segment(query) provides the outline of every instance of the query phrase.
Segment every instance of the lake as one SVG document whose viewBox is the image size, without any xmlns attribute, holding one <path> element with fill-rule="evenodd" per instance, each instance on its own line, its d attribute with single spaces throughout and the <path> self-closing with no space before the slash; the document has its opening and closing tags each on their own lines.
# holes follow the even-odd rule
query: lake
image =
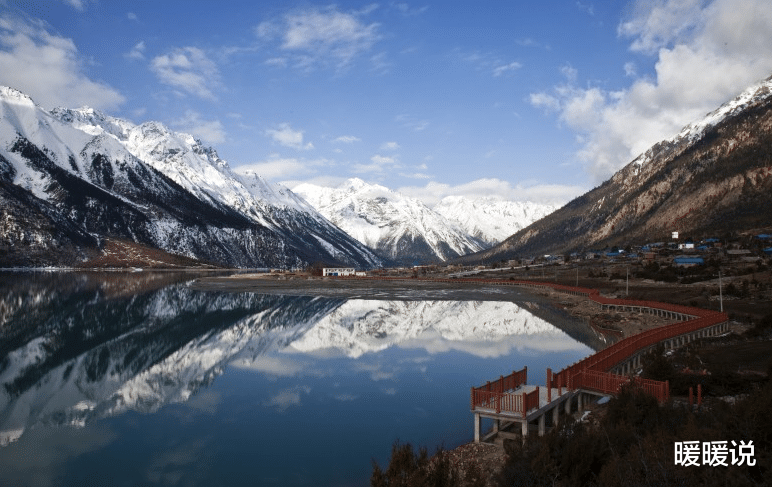
<svg viewBox="0 0 772 487">
<path fill-rule="evenodd" d="M 530 383 L 544 384 L 547 366 L 557 370 L 593 352 L 580 331 L 584 325 L 541 297 L 522 293 L 512 301 L 365 299 L 203 291 L 190 287 L 196 274 L 167 272 L 5 272 L 0 278 L 0 485 L 337 485 L 368 486 L 373 459 L 386 466 L 394 440 L 425 446 L 452 448 L 472 440 L 473 422 L 469 407 L 470 388 L 527 365 Z"/>
</svg>

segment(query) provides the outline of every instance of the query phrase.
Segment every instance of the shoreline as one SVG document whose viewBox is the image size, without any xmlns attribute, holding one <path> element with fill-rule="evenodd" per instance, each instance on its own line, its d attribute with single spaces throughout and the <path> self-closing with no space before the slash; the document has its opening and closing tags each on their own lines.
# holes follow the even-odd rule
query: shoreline
<svg viewBox="0 0 772 487">
<path fill-rule="evenodd" d="M 556 307 L 564 310 L 570 315 L 587 321 L 591 332 L 603 335 L 605 342 L 609 345 L 620 339 L 654 328 L 671 324 L 675 321 L 648 314 L 624 311 L 604 312 L 599 306 L 586 297 L 572 295 L 554 290 L 538 289 L 520 286 L 503 286 L 490 283 L 470 282 L 447 282 L 417 279 L 386 280 L 346 278 L 310 278 L 297 276 L 279 277 L 269 274 L 235 274 L 226 276 L 209 276 L 196 279 L 190 286 L 195 290 L 226 292 L 255 292 L 263 294 L 279 294 L 301 296 L 317 296 L 347 299 L 496 301 L 518 302 L 529 297 L 543 297 Z"/>
</svg>

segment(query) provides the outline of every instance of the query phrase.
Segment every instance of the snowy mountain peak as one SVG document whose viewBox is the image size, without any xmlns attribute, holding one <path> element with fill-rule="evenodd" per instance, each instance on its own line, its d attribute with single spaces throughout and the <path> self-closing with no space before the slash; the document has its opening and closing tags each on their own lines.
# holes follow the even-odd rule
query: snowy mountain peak
<svg viewBox="0 0 772 487">
<path fill-rule="evenodd" d="M 409 264 L 442 261 L 482 249 L 480 243 L 467 235 L 454 224 L 415 198 L 406 197 L 383 186 L 367 183 L 357 178 L 351 178 L 336 188 L 328 188 L 306 183 L 295 187 L 293 191 L 299 194 L 323 215 L 354 238 L 392 260 Z"/>
<path fill-rule="evenodd" d="M 508 201 L 493 197 L 470 198 L 462 196 L 446 196 L 433 209 L 458 225 L 470 235 L 490 245 L 494 245 L 557 209 L 557 205 L 543 204 L 526 201 Z"/>
<path fill-rule="evenodd" d="M 0 85 L 0 98 L 3 102 L 24 105 L 31 107 L 35 107 L 36 105 L 32 98 L 25 94 L 13 88 L 5 86 Z"/>
<path fill-rule="evenodd" d="M 125 141 L 128 135 L 128 131 L 136 126 L 129 121 L 109 116 L 98 110 L 88 107 L 82 107 L 77 109 L 73 109 L 58 107 L 50 111 L 51 115 L 63 123 L 72 125 L 73 127 L 93 135 L 98 135 L 102 133 L 107 133 L 115 136 L 118 140 Z"/>
<path fill-rule="evenodd" d="M 698 120 L 687 125 L 674 137 L 657 143 L 634 159 L 630 164 L 639 167 L 643 166 L 655 159 L 661 150 L 666 150 L 671 147 L 682 146 L 697 140 L 709 129 L 717 125 L 724 120 L 738 114 L 751 105 L 772 96 L 772 76 L 749 87 L 736 97 Z"/>
<path fill-rule="evenodd" d="M 751 86 L 736 97 L 708 114 L 702 119 L 686 126 L 676 138 L 683 138 L 687 137 L 693 139 L 703 134 L 706 129 L 715 125 L 726 118 L 735 114 L 747 107 L 751 103 L 767 97 L 772 93 L 772 77 Z"/>
<path fill-rule="evenodd" d="M 350 178 L 344 182 L 342 186 L 352 190 L 360 190 L 369 186 L 373 186 L 375 185 L 370 185 L 361 179 L 354 177 L 355 178 Z"/>
<path fill-rule="evenodd" d="M 213 148 L 204 146 L 190 134 L 176 133 L 157 121 L 137 125 L 90 108 L 46 110 L 34 104 L 28 96 L 10 88 L 0 88 L 0 178 L 16 187 L 0 187 L 0 199 L 13 217 L 0 223 L 0 246 L 17 249 L 16 263 L 60 265 L 59 239 L 73 242 L 67 259 L 81 260 L 102 250 L 93 248 L 96 237 L 122 239 L 175 254 L 231 266 L 270 267 L 298 267 L 318 261 L 368 268 L 381 264 L 371 251 L 338 229 L 291 191 L 255 176 L 243 178 L 233 172 Z M 38 247 L 31 254 L 22 243 L 32 239 Z M 41 223 L 32 232 L 28 221 Z M 0 259 L 0 266 L 11 261 Z"/>
</svg>

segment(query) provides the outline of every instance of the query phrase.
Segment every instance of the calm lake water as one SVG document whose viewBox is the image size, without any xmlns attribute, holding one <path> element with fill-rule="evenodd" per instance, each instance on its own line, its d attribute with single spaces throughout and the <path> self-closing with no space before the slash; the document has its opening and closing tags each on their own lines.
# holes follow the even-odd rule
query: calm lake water
<svg viewBox="0 0 772 487">
<path fill-rule="evenodd" d="M 528 365 L 530 383 L 544 384 L 546 367 L 557 370 L 593 352 L 583 341 L 582 325 L 541 299 L 524 293 L 518 302 L 366 300 L 195 291 L 189 286 L 194 274 L 136 272 L 132 273 L 0 272 L 0 485 L 353 485 L 368 485 L 373 459 L 385 466 L 394 440 L 449 449 L 472 440 L 473 424 L 469 406 L 469 388 Z"/>
</svg>

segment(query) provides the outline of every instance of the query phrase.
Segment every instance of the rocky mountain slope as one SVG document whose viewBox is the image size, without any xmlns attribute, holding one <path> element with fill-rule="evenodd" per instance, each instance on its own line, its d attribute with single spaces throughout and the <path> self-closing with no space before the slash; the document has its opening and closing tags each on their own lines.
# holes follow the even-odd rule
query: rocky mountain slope
<svg viewBox="0 0 772 487">
<path fill-rule="evenodd" d="M 684 237 L 701 238 L 770 227 L 772 222 L 772 77 L 755 85 L 702 119 L 685 127 L 677 136 L 656 144 L 619 171 L 603 184 L 515 234 L 497 246 L 469 258 L 476 260 L 496 261 L 517 256 L 569 251 L 667 240 L 674 230 Z"/>
<path fill-rule="evenodd" d="M 319 261 L 369 268 L 382 263 L 373 252 L 341 231 L 288 189 L 267 182 L 256 175 L 237 176 L 212 148 L 205 147 L 190 135 L 173 132 L 155 121 L 137 125 L 87 108 L 44 110 L 24 94 L 6 86 L 0 88 L 0 266 L 53 265 L 85 265 L 104 256 L 104 239 L 127 241 L 192 259 L 239 267 L 296 267 Z"/>
<path fill-rule="evenodd" d="M 443 261 L 483 249 L 484 244 L 466 233 L 456 225 L 418 200 L 404 196 L 385 187 L 366 183 L 359 178 L 351 178 L 336 188 L 328 188 L 306 183 L 292 189 L 302 196 L 323 215 L 344 231 L 382 256 L 400 263 L 409 265 Z"/>
</svg>

